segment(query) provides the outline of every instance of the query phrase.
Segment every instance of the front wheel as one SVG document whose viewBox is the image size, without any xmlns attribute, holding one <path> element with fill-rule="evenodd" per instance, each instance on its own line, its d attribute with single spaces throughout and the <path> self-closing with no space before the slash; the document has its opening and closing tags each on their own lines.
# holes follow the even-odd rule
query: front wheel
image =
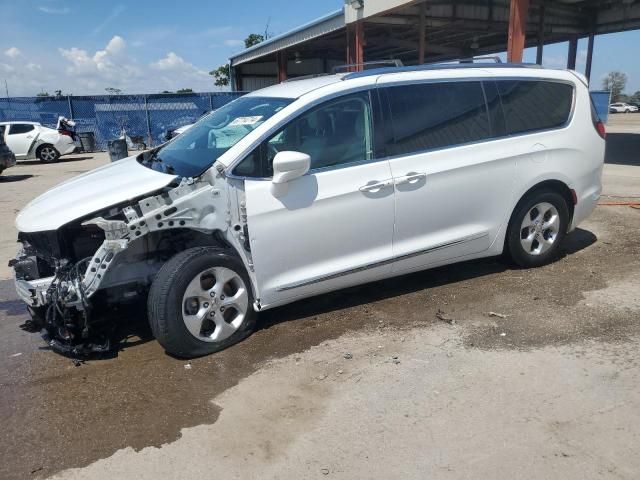
<svg viewBox="0 0 640 480">
<path fill-rule="evenodd" d="M 506 244 L 509 255 L 516 264 L 528 268 L 541 266 L 551 262 L 557 256 L 559 247 L 566 233 L 570 216 L 567 203 L 563 196 L 555 192 L 541 190 L 527 195 L 517 206 L 510 221 L 507 234 Z"/>
<path fill-rule="evenodd" d="M 54 163 L 59 160 L 60 154 L 54 146 L 50 145 L 43 145 L 38 148 L 36 154 L 40 161 L 44 163 Z"/>
<path fill-rule="evenodd" d="M 152 285 L 148 299 L 149 322 L 155 337 L 167 352 L 180 357 L 189 358 L 213 353 L 239 342 L 250 334 L 255 326 L 257 315 L 253 308 L 253 296 L 248 275 L 241 260 L 232 251 L 214 247 L 198 247 L 186 250 L 171 258 L 159 271 Z"/>
</svg>

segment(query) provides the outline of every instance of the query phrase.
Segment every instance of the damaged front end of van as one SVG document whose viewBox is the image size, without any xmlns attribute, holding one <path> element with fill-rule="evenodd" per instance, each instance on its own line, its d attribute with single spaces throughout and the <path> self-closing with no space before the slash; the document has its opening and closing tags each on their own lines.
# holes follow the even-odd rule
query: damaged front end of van
<svg viewBox="0 0 640 480">
<path fill-rule="evenodd" d="M 33 212 L 42 206 L 47 211 L 46 203 L 58 203 L 52 198 L 36 201 L 23 210 L 17 220 L 20 247 L 17 257 L 8 264 L 14 269 L 16 289 L 21 299 L 27 304 L 32 317 L 30 328 L 40 330 L 51 347 L 61 353 L 80 354 L 110 350 L 108 331 L 114 325 L 104 325 L 98 310 L 105 310 L 143 298 L 160 267 L 175 253 L 194 246 L 229 243 L 224 233 L 232 223 L 225 197 L 216 181 L 217 172 L 198 179 L 180 179 L 162 174 L 167 185 L 147 196 L 82 215 L 54 229 L 54 211 L 45 216 Z M 88 187 L 93 181 L 90 175 L 59 186 L 58 196 L 63 195 L 69 202 L 64 211 L 84 210 L 80 205 L 88 201 L 78 190 L 94 195 Z M 126 161 L 109 166 L 113 170 L 130 172 L 142 167 Z M 103 170 L 99 176 L 103 184 L 106 178 L 120 177 L 115 171 L 109 174 Z M 120 184 L 118 191 L 129 188 Z M 38 218 L 43 225 L 37 228 Z M 244 244 L 243 237 L 237 241 Z"/>
</svg>

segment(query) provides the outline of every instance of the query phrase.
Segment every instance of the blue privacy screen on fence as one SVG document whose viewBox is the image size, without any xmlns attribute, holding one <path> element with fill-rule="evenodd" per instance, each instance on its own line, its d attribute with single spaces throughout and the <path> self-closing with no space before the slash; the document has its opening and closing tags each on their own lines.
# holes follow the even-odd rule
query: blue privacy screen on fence
<svg viewBox="0 0 640 480">
<path fill-rule="evenodd" d="M 119 138 L 123 127 L 129 137 L 140 136 L 148 146 L 154 146 L 164 142 L 166 131 L 194 122 L 204 113 L 220 107 L 242 95 L 242 92 L 215 92 L 211 93 L 93 96 L 33 97 L 0 98 L 0 121 L 35 121 L 54 128 L 60 115 L 75 120 L 77 133 L 93 131 L 98 149 L 105 149 L 109 140 Z"/>
<path fill-rule="evenodd" d="M 76 132 L 94 132 L 98 149 L 106 149 L 108 140 L 119 138 L 123 126 L 130 137 L 139 136 L 147 146 L 155 146 L 164 143 L 166 131 L 194 122 L 204 113 L 222 106 L 243 94 L 243 92 L 217 92 L 213 93 L 93 96 L 33 97 L 0 98 L 0 121 L 36 121 L 48 126 L 55 127 L 59 115 L 76 120 Z M 607 122 L 610 92 L 594 91 L 590 93 L 596 110 L 602 121 Z"/>
</svg>

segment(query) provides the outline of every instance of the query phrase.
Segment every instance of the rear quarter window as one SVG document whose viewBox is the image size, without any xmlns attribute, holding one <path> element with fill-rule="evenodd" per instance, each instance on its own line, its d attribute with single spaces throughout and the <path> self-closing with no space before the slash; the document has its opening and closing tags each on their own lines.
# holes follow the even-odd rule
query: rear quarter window
<svg viewBox="0 0 640 480">
<path fill-rule="evenodd" d="M 27 133 L 33 130 L 34 130 L 34 126 L 30 124 L 12 124 L 10 127 L 9 131 L 9 135 L 13 135 Z"/>
<path fill-rule="evenodd" d="M 496 84 L 501 97 L 506 127 L 506 134 L 511 135 L 563 127 L 569 120 L 572 111 L 574 92 L 574 87 L 569 84 L 551 81 L 529 80 L 498 80 Z"/>
</svg>

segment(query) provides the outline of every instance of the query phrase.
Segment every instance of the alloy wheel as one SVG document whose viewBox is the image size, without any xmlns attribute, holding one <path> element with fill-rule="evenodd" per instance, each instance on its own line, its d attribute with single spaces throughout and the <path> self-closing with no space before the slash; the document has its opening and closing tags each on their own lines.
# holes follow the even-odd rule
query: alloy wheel
<svg viewBox="0 0 640 480">
<path fill-rule="evenodd" d="M 55 160 L 56 158 L 56 152 L 53 147 L 43 147 L 40 152 L 41 158 L 43 160 L 46 162 L 50 162 Z"/>
<path fill-rule="evenodd" d="M 217 342 L 225 339 L 234 334 L 242 324 L 246 316 L 249 305 L 249 297 L 246 286 L 240 275 L 230 269 L 223 267 L 213 267 L 199 273 L 188 285 L 183 296 L 182 307 L 182 317 L 187 330 L 195 337 L 202 341 L 209 342 Z"/>
<path fill-rule="evenodd" d="M 531 255 L 541 255 L 548 251 L 554 244 L 558 236 L 560 225 L 560 217 L 556 208 L 551 203 L 543 202 L 535 205 L 529 210 L 522 221 L 520 233 L 520 241 L 524 251 Z"/>
</svg>

